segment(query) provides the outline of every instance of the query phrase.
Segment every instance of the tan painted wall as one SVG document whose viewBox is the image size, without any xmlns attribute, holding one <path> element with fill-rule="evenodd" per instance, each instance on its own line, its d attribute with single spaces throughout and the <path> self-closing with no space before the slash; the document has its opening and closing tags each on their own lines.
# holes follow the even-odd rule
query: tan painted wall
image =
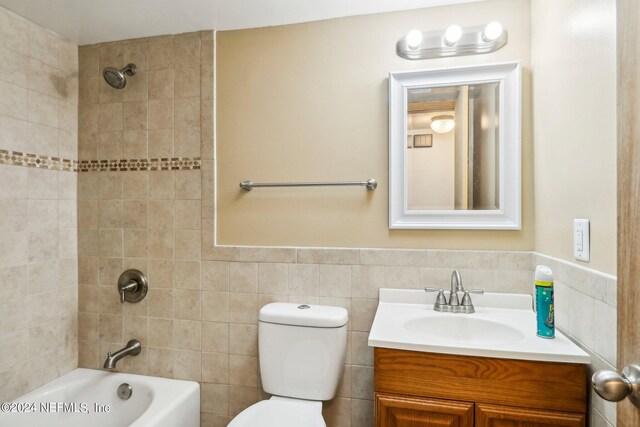
<svg viewBox="0 0 640 427">
<path fill-rule="evenodd" d="M 530 0 L 494 0 L 478 3 L 347 18 L 286 26 L 217 33 L 217 72 L 218 244 L 365 247 L 404 247 L 533 250 L 533 206 L 530 89 Z M 520 60 L 524 69 L 523 114 L 523 231 L 472 231 L 388 230 L 388 130 L 387 78 L 389 71 Z M 493 54 L 412 62 L 395 55 L 395 42 L 412 28 L 441 29 L 454 22 L 464 26 L 485 24 L 493 20 L 500 20 L 509 31 L 510 40 L 506 47 Z M 369 194 L 361 188 L 259 189 L 245 194 L 238 189 L 241 180 L 268 181 L 318 181 L 363 180 L 375 177 L 381 183 L 374 193 Z"/>
<path fill-rule="evenodd" d="M 442 113 L 415 113 L 413 122 L 414 130 L 409 125 L 409 134 L 429 132 L 432 136 L 432 146 L 428 148 L 414 148 L 408 149 L 407 158 L 407 175 L 408 179 L 407 194 L 407 204 L 410 209 L 454 209 L 454 132 L 443 134 L 431 132 L 429 125 L 433 116 L 439 115 Z"/>
<path fill-rule="evenodd" d="M 616 269 L 616 87 L 615 0 L 535 0 L 532 6 L 532 39 L 535 154 L 535 231 L 536 251 L 573 262 L 573 218 L 587 218 L 591 219 L 591 262 L 586 266 L 615 275 Z"/>
</svg>

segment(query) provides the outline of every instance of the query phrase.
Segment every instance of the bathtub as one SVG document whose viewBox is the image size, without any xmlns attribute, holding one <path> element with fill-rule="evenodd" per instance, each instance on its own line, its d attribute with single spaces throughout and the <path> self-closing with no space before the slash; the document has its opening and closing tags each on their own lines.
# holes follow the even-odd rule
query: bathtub
<svg viewBox="0 0 640 427">
<path fill-rule="evenodd" d="M 193 427 L 200 427 L 200 388 L 199 383 L 146 376 L 85 369 L 77 369 L 11 402 L 3 403 L 0 413 L 0 427 Z M 124 383 L 130 384 L 132 393 L 128 400 L 122 400 L 117 393 L 118 387 Z"/>
</svg>

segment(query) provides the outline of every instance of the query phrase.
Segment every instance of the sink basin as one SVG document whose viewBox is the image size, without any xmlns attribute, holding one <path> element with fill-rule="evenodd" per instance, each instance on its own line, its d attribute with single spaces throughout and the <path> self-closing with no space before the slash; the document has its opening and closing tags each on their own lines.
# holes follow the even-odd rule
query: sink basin
<svg viewBox="0 0 640 427">
<path fill-rule="evenodd" d="M 524 334 L 511 326 L 493 321 L 457 315 L 448 316 L 435 316 L 415 318 L 405 322 L 404 327 L 408 333 L 419 335 L 425 338 L 458 343 L 471 344 L 504 344 L 520 342 L 525 338 Z"/>
<path fill-rule="evenodd" d="M 380 289 L 379 302 L 369 335 L 368 344 L 373 347 L 423 352 L 496 358 L 567 363 L 589 363 L 591 357 L 557 329 L 555 339 L 544 339 L 537 336 L 536 316 L 532 308 L 532 295 L 487 293 L 472 296 L 476 311 L 470 314 L 465 314 L 438 312 L 433 309 L 437 294 L 411 289 L 385 289 Z"/>
</svg>

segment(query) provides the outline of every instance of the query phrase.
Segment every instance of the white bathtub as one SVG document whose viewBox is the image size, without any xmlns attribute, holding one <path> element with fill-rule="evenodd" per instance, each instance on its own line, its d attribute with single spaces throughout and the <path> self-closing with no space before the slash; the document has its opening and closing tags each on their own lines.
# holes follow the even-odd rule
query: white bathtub
<svg viewBox="0 0 640 427">
<path fill-rule="evenodd" d="M 146 376 L 85 369 L 77 369 L 9 403 L 4 403 L 0 415 L 0 426 L 5 427 L 183 427 L 200 427 L 200 388 L 199 383 Z M 132 396 L 127 400 L 120 399 L 117 394 L 118 386 L 126 382 L 132 387 Z"/>
</svg>

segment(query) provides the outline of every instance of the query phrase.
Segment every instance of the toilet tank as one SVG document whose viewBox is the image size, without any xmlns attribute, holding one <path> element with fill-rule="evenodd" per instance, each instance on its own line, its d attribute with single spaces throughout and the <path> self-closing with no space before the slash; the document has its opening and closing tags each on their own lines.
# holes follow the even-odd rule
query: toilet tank
<svg viewBox="0 0 640 427">
<path fill-rule="evenodd" d="M 261 308 L 259 316 L 259 359 L 263 389 L 268 393 L 280 396 L 319 401 L 329 400 L 334 397 L 343 372 L 347 342 L 347 329 L 348 313 L 344 308 L 318 305 L 303 305 L 288 303 L 271 303 Z"/>
</svg>

